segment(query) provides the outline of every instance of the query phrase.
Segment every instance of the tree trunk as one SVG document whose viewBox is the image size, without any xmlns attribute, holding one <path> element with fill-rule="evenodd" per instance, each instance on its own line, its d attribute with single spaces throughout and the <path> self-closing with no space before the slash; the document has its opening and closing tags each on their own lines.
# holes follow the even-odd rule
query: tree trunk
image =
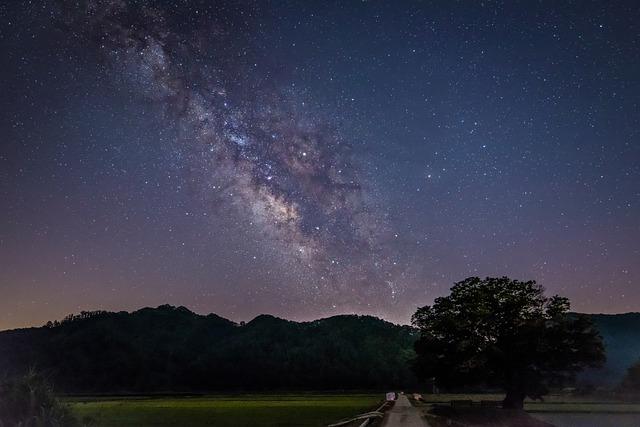
<svg viewBox="0 0 640 427">
<path fill-rule="evenodd" d="M 524 405 L 525 394 L 523 392 L 510 390 L 511 391 L 507 391 L 506 395 L 503 401 L 502 405 L 504 409 L 518 409 L 522 410 Z"/>
</svg>

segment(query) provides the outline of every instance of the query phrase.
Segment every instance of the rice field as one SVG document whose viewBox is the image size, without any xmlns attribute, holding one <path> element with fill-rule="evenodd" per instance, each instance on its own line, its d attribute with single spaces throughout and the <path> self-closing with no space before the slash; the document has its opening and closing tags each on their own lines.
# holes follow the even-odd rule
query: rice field
<svg viewBox="0 0 640 427">
<path fill-rule="evenodd" d="M 268 427 L 300 427 L 325 426 L 330 423 L 373 409 L 382 399 L 382 394 L 300 394 L 288 395 L 253 395 L 186 397 L 123 397 L 66 399 L 70 406 L 79 419 L 91 419 L 91 425 L 97 427 L 155 427 L 184 426 L 199 427 L 203 426 L 234 427 L 257 425 Z"/>
</svg>

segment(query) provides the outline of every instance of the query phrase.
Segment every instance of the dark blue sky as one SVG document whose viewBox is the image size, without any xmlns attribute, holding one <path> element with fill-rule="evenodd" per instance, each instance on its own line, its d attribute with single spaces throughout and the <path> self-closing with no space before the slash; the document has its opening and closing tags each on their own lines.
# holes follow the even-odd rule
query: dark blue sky
<svg viewBox="0 0 640 427">
<path fill-rule="evenodd" d="M 551 292 L 570 296 L 575 310 L 615 312 L 637 310 L 640 303 L 640 140 L 640 11 L 635 2 L 377 2 L 259 2 L 203 1 L 81 2 L 77 8 L 64 1 L 1 4 L 0 47 L 3 57 L 0 84 L 0 194 L 4 203 L 0 216 L 0 329 L 39 323 L 84 309 L 126 309 L 170 303 L 242 320 L 264 312 L 300 320 L 346 312 L 370 313 L 405 322 L 416 308 L 447 292 L 452 283 L 472 275 L 499 275 L 538 280 Z"/>
</svg>

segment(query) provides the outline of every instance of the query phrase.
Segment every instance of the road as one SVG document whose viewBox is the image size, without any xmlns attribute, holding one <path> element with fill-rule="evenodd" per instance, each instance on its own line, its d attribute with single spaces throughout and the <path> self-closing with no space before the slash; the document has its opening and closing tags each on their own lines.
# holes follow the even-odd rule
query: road
<svg viewBox="0 0 640 427">
<path fill-rule="evenodd" d="M 430 425 L 421 416 L 421 411 L 417 408 L 411 405 L 411 404 L 407 397 L 403 394 L 398 394 L 398 397 L 392 409 L 386 412 L 382 425 L 384 427 L 427 427 Z"/>
</svg>

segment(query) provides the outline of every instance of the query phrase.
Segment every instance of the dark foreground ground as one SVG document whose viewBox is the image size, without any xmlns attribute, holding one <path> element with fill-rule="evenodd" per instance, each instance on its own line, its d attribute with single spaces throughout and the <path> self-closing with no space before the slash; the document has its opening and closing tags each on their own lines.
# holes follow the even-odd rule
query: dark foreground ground
<svg viewBox="0 0 640 427">
<path fill-rule="evenodd" d="M 497 408 L 480 408 L 480 401 L 500 401 L 501 395 L 476 394 L 458 395 L 438 394 L 440 395 L 423 395 L 425 401 L 411 401 L 415 406 L 421 408 L 426 419 L 432 427 L 452 426 L 457 427 L 477 427 L 481 426 L 502 427 L 547 427 L 551 426 L 562 427 L 640 427 L 640 403 L 622 402 L 601 397 L 556 395 L 548 396 L 543 402 L 537 401 L 525 401 L 525 411 L 507 411 Z M 451 408 L 449 402 L 453 400 L 472 400 L 474 406 L 470 408 Z"/>
<path fill-rule="evenodd" d="M 486 408 L 474 408 L 456 409 L 446 406 L 437 405 L 425 413 L 425 417 L 432 427 L 443 427 L 447 426 L 462 427 L 480 426 L 503 427 L 554 427 L 554 425 L 539 419 L 523 411 Z"/>
</svg>

